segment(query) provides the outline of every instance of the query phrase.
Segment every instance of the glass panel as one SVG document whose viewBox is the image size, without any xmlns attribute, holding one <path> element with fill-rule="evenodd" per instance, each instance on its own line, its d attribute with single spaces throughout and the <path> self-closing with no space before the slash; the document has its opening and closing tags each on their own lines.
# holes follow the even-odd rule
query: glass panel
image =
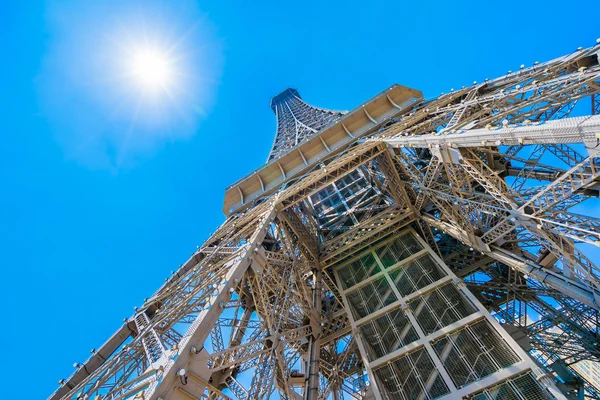
<svg viewBox="0 0 600 400">
<path fill-rule="evenodd" d="M 354 319 L 357 320 L 366 316 L 396 301 L 397 299 L 384 276 L 370 283 L 347 294 L 347 297 Z"/>
<path fill-rule="evenodd" d="M 391 277 L 402 296 L 405 296 L 430 284 L 447 275 L 428 253 L 422 256 L 390 272 Z"/>
<path fill-rule="evenodd" d="M 455 384 L 459 388 L 509 366 L 519 361 L 518 357 L 495 329 L 486 320 L 482 320 L 452 333 L 433 342 L 432 346 Z"/>
<path fill-rule="evenodd" d="M 452 284 L 448 284 L 417 298 L 409 302 L 409 306 L 415 317 L 419 325 L 423 330 L 426 335 L 451 324 L 474 313 L 476 310 L 475 306 Z"/>
<path fill-rule="evenodd" d="M 420 348 L 395 360 L 384 366 L 374 370 L 374 374 L 379 384 L 382 394 L 383 399 L 387 400 L 410 399 L 432 399 L 440 397 L 448 393 L 449 389 L 440 375 L 432 360 L 424 348 Z"/>
<path fill-rule="evenodd" d="M 418 335 L 410 323 L 404 312 L 400 309 L 396 309 L 382 316 L 359 327 L 359 330 L 370 361 L 374 360 L 392 352 L 418 339 Z"/>
<path fill-rule="evenodd" d="M 496 399 L 519 400 L 523 399 L 532 400 L 550 400 L 555 398 L 542 388 L 531 373 L 527 373 L 516 378 L 509 379 L 496 386 L 487 389 L 476 395 L 471 399 L 476 400 L 492 400 Z"/>
<path fill-rule="evenodd" d="M 416 238 L 412 234 L 408 234 L 394 240 L 376 251 L 383 264 L 386 268 L 390 267 L 396 264 L 400 261 L 422 250 L 423 248 Z"/>
<path fill-rule="evenodd" d="M 369 253 L 342 268 L 338 271 L 338 275 L 342 283 L 342 286 L 346 289 L 361 282 L 367 278 L 376 274 L 381 270 L 374 257 L 372 254 Z"/>
</svg>

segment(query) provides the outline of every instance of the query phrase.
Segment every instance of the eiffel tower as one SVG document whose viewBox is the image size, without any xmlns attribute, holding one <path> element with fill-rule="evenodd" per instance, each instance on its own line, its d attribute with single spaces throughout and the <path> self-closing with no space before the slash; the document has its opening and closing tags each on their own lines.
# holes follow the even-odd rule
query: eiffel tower
<svg viewBox="0 0 600 400">
<path fill-rule="evenodd" d="M 578 360 L 600 360 L 599 332 L 600 270 L 587 255 L 600 241 L 598 206 L 600 163 L 600 44 L 545 62 L 519 68 L 505 75 L 427 99 L 417 90 L 395 84 L 347 113 L 307 105 L 296 89 L 286 89 L 270 101 L 277 118 L 277 134 L 266 164 L 227 188 L 223 210 L 227 219 L 131 317 L 65 380 L 48 399 L 147 399 L 158 400 L 209 399 L 542 399 L 599 398 L 599 390 L 576 369 Z"/>
</svg>

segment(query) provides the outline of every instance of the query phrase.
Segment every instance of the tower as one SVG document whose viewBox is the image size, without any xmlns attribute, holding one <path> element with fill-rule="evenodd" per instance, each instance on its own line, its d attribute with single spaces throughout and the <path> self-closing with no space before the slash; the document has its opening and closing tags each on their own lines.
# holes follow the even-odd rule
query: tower
<svg viewBox="0 0 600 400">
<path fill-rule="evenodd" d="M 546 62 L 426 100 L 419 91 L 396 84 L 347 113 L 311 107 L 291 88 L 274 97 L 270 105 L 277 117 L 277 136 L 266 164 L 227 188 L 223 210 L 228 218 L 134 315 L 65 380 L 50 398 L 150 399 L 255 398 L 317 399 L 457 399 L 561 399 L 583 393 L 597 395 L 596 389 L 571 367 L 579 360 L 599 361 L 598 330 L 599 270 L 587 255 L 590 245 L 598 245 L 600 220 L 588 211 L 598 198 L 600 125 L 598 110 L 600 87 L 599 45 Z"/>
<path fill-rule="evenodd" d="M 338 111 L 326 110 L 309 105 L 302 100 L 297 90 L 288 88 L 272 98 L 270 105 L 276 116 L 277 122 L 277 128 L 273 146 L 268 158 L 267 162 L 279 157 L 332 122 L 337 120 L 345 113 Z"/>
</svg>

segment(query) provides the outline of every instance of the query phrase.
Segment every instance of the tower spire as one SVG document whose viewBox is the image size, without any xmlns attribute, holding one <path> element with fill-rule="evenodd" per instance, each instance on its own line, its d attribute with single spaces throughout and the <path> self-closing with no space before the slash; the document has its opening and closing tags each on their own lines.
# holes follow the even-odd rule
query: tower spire
<svg viewBox="0 0 600 400">
<path fill-rule="evenodd" d="M 343 115 L 346 111 L 329 110 L 312 106 L 303 101 L 297 90 L 292 88 L 288 88 L 283 91 L 272 98 L 270 105 L 276 115 L 277 123 L 277 129 L 275 139 L 267 161 L 275 159 L 286 153 L 300 143 Z"/>
</svg>

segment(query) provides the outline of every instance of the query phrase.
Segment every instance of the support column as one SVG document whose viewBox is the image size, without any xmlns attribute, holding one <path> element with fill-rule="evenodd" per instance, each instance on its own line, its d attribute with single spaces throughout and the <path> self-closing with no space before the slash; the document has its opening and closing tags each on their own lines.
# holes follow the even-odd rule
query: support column
<svg viewBox="0 0 600 400">
<path fill-rule="evenodd" d="M 307 375 L 307 385 L 304 397 L 305 400 L 317 400 L 319 392 L 319 364 L 321 345 L 321 315 L 322 293 L 322 273 L 320 269 L 315 268 L 312 270 L 313 276 L 312 294 L 313 310 L 313 314 L 311 320 L 313 327 L 313 333 L 310 338 L 309 345 Z"/>
</svg>

